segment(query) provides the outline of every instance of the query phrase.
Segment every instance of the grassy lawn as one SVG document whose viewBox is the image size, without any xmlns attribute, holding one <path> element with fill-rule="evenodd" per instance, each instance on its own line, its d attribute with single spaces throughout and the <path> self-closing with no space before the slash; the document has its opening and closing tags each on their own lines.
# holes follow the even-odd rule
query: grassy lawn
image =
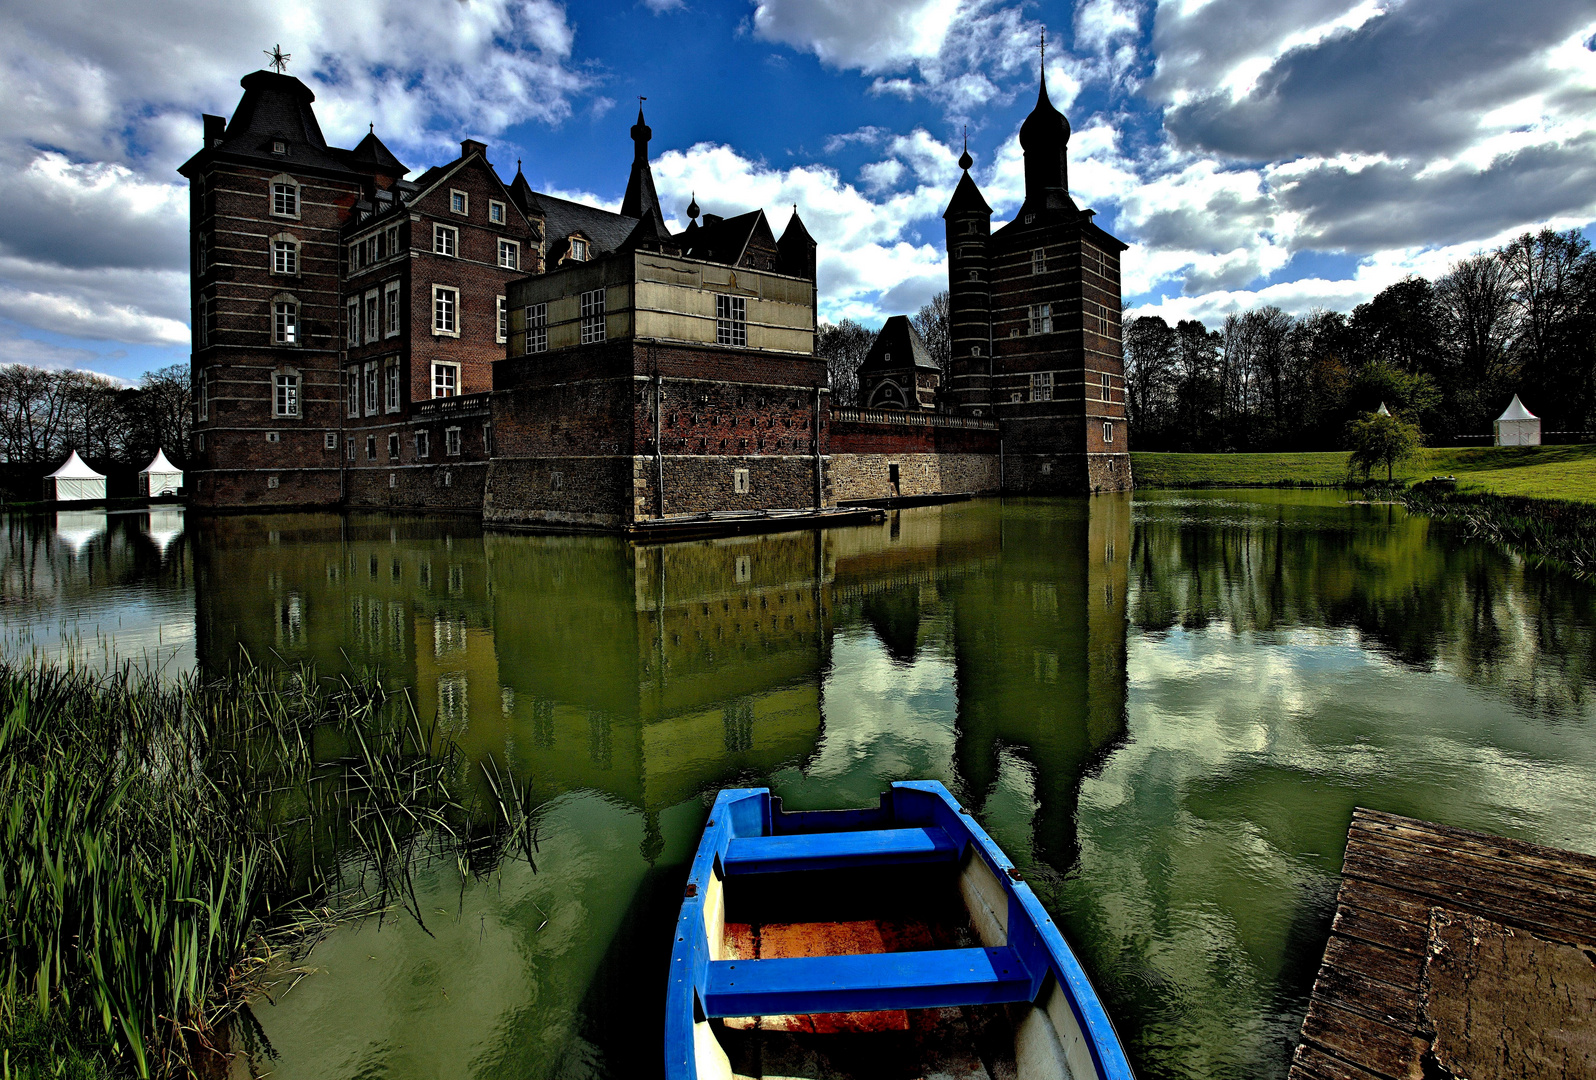
<svg viewBox="0 0 1596 1080">
<path fill-rule="evenodd" d="M 1425 450 L 1421 458 L 1396 471 L 1397 479 L 1422 479 L 1434 475 L 1456 475 L 1460 489 L 1502 494 L 1596 502 L 1596 444 L 1531 447 L 1444 448 Z M 1133 473 L 1138 486 L 1171 488 L 1194 486 L 1259 486 L 1293 484 L 1336 485 L 1345 482 L 1348 452 L 1315 453 L 1207 454 L 1132 453 Z"/>
</svg>

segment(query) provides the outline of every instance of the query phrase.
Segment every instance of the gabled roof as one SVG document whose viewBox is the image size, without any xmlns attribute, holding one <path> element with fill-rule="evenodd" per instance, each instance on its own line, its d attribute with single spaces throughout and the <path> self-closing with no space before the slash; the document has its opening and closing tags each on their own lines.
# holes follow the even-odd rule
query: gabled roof
<svg viewBox="0 0 1596 1080">
<path fill-rule="evenodd" d="M 316 97 L 309 87 L 293 76 L 261 70 L 248 74 L 240 82 L 245 92 L 218 145 L 201 151 L 243 161 L 264 168 L 278 167 L 285 171 L 315 170 L 341 174 L 353 173 L 345 159 L 346 152 L 328 146 L 311 106 Z M 285 143 L 286 154 L 273 153 L 273 143 L 279 141 Z"/>
<path fill-rule="evenodd" d="M 775 239 L 762 210 L 755 210 L 735 217 L 709 222 L 688 234 L 682 236 L 691 245 L 685 253 L 690 257 L 734 266 L 739 264 L 756 232 L 762 228 L 774 248 Z"/>
<path fill-rule="evenodd" d="M 955 214 L 977 213 L 990 216 L 992 211 L 969 172 L 965 170 L 958 183 L 943 216 L 945 219 Z"/>
<path fill-rule="evenodd" d="M 80 458 L 76 450 L 73 450 L 64 464 L 49 476 L 53 478 L 64 479 L 105 479 L 104 475 L 95 471 Z"/>
<path fill-rule="evenodd" d="M 580 232 L 591 241 L 595 248 L 595 255 L 619 250 L 637 226 L 638 219 L 539 192 L 528 190 L 530 212 L 541 213 L 545 221 L 545 236 L 549 238 L 551 263 L 555 242 Z"/>
<path fill-rule="evenodd" d="M 913 368 L 935 371 L 940 370 L 924 341 L 907 316 L 897 315 L 888 319 L 874 341 L 868 354 L 858 369 L 859 373 L 905 369 L 912 364 Z"/>
<path fill-rule="evenodd" d="M 1539 419 L 1524 406 L 1516 393 L 1503 414 L 1499 417 L 1498 421 L 1532 420 Z"/>
</svg>

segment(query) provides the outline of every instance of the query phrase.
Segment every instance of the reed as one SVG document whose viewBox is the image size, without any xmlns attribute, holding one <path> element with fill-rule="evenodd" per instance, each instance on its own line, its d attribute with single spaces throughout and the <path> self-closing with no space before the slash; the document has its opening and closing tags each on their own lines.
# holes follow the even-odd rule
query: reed
<svg viewBox="0 0 1596 1080">
<path fill-rule="evenodd" d="M 1514 549 L 1535 560 L 1545 562 L 1585 579 L 1596 573 L 1596 505 L 1571 501 L 1470 492 L 1436 490 L 1421 486 L 1403 492 L 1401 498 L 1408 510 L 1453 523 L 1469 536 L 1484 539 Z"/>
<path fill-rule="evenodd" d="M 491 768 L 485 779 L 496 805 L 472 805 L 461 798 L 459 750 L 421 722 L 407 693 L 386 691 L 373 674 L 321 681 L 310 668 L 274 671 L 247 659 L 226 679 L 161 681 L 126 666 L 107 675 L 61 665 L 0 666 L 0 1075 L 200 1075 L 216 1071 L 227 1060 L 229 1023 L 241 1007 L 342 916 L 384 911 L 395 903 L 421 918 L 411 881 L 422 861 L 453 855 L 463 874 L 481 874 L 516 852 L 533 857 L 536 809 L 512 779 Z"/>
</svg>

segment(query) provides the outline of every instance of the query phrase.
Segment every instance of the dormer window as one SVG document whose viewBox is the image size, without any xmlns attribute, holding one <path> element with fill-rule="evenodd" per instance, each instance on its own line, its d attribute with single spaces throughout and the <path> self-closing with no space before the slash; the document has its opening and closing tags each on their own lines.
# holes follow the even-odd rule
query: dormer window
<svg viewBox="0 0 1596 1080">
<path fill-rule="evenodd" d="M 277 155 L 286 155 L 287 151 L 287 146 L 285 141 L 281 140 L 274 140 L 272 144 L 272 152 Z"/>
<path fill-rule="evenodd" d="M 452 213 L 464 216 L 468 214 L 468 192 L 450 189 L 450 209 Z"/>
<path fill-rule="evenodd" d="M 574 261 L 587 261 L 589 257 L 589 246 L 587 240 L 577 237 L 571 237 L 569 258 Z"/>
</svg>

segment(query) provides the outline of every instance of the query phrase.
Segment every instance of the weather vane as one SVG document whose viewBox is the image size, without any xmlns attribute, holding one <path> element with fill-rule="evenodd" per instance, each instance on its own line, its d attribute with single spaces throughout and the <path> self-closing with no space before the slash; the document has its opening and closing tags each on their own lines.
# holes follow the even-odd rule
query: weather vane
<svg viewBox="0 0 1596 1080">
<path fill-rule="evenodd" d="M 1042 63 L 1045 65 L 1045 27 L 1041 28 L 1040 49 L 1040 55 Z"/>
<path fill-rule="evenodd" d="M 262 50 L 269 58 L 269 66 L 281 74 L 285 74 L 288 63 L 291 58 L 291 54 L 283 53 L 279 44 L 274 46 L 272 50 Z"/>
</svg>

